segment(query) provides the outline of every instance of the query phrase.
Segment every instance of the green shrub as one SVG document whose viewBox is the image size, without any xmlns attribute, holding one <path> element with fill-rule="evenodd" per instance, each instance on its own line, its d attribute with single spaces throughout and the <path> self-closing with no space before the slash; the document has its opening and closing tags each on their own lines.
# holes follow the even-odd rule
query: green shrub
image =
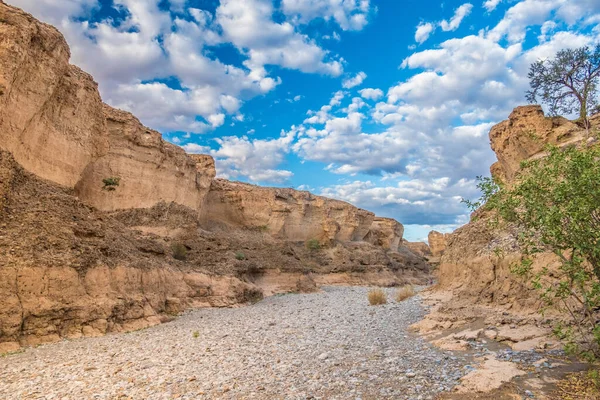
<svg viewBox="0 0 600 400">
<path fill-rule="evenodd" d="M 198 331 L 194 331 L 192 334 L 193 338 L 198 338 L 200 335 Z"/>
<path fill-rule="evenodd" d="M 318 239 L 311 239 L 307 241 L 306 242 L 306 247 L 310 250 L 316 251 L 321 249 L 321 245 Z"/>
<path fill-rule="evenodd" d="M 102 189 L 108 191 L 112 191 L 116 190 L 116 187 L 118 187 L 120 183 L 120 177 L 111 177 L 103 179 L 103 183 L 104 185 Z"/>
<path fill-rule="evenodd" d="M 241 261 L 246 259 L 246 257 L 244 253 L 242 252 L 236 252 L 235 257 L 236 259 Z"/>
<path fill-rule="evenodd" d="M 187 250 L 186 246 L 180 243 L 176 243 L 172 245 L 172 254 L 173 258 L 174 258 L 181 261 L 185 261 L 187 258 Z"/>
</svg>

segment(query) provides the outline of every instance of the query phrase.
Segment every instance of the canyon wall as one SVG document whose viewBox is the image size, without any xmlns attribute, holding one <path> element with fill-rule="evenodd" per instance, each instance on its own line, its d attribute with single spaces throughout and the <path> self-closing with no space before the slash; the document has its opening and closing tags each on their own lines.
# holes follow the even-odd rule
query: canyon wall
<svg viewBox="0 0 600 400">
<path fill-rule="evenodd" d="M 165 142 L 159 133 L 145 127 L 132 115 L 103 104 L 96 83 L 90 75 L 69 64 L 70 50 L 64 38 L 54 27 L 42 23 L 17 8 L 0 3 L 0 149 L 11 152 L 18 163 L 37 176 L 68 187 L 74 187 L 78 196 L 85 202 L 101 210 L 111 211 L 119 208 L 150 207 L 162 201 L 173 202 L 193 208 L 200 208 L 215 173 L 214 168 L 198 168 L 195 160 L 178 147 Z M 119 186 L 105 187 L 103 179 L 119 178 Z"/>
<path fill-rule="evenodd" d="M 439 282 L 442 289 L 453 288 L 458 296 L 484 303 L 491 303 L 510 306 L 515 309 L 534 310 L 539 306 L 539 294 L 533 291 L 529 285 L 510 272 L 511 265 L 520 260 L 521 255 L 517 239 L 518 233 L 517 228 L 492 224 L 493 213 L 480 209 L 472 214 L 470 222 L 452 233 L 442 256 L 439 271 Z M 492 149 L 496 152 L 498 161 L 491 166 L 491 172 L 494 177 L 508 185 L 514 180 L 522 161 L 544 157 L 546 144 L 565 146 L 579 142 L 586 139 L 585 130 L 574 123 L 561 117 L 545 117 L 539 105 L 517 107 L 507 120 L 500 123 L 492 128 L 489 135 Z M 534 272 L 546 267 L 552 269 L 557 263 L 556 257 L 548 252 L 535 256 L 533 267 Z M 600 116 L 596 115 L 591 120 L 595 127 L 600 126 Z"/>
<path fill-rule="evenodd" d="M 143 126 L 133 115 L 103 104 L 92 77 L 69 63 L 69 48 L 59 31 L 0 1 L 0 353 L 28 345 L 81 336 L 136 329 L 163 321 L 189 307 L 227 306 L 254 301 L 272 293 L 315 290 L 319 284 L 358 284 L 395 285 L 425 282 L 430 271 L 426 261 L 402 243 L 403 225 L 342 202 L 291 189 L 267 188 L 215 179 L 215 164 L 211 156 L 186 154 L 183 149 L 164 141 L 159 133 Z"/>
</svg>

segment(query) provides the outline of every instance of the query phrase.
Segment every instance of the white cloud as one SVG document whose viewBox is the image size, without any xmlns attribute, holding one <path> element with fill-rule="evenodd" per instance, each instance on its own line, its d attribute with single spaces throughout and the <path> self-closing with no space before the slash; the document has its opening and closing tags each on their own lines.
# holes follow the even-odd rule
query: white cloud
<svg viewBox="0 0 600 400">
<path fill-rule="evenodd" d="M 360 94 L 363 98 L 371 100 L 377 100 L 383 97 L 383 92 L 381 89 L 367 88 L 366 88 L 359 91 Z"/>
<path fill-rule="evenodd" d="M 371 11 L 370 0 L 283 0 L 282 3 L 283 12 L 296 23 L 306 24 L 315 19 L 323 19 L 327 21 L 331 20 L 336 22 L 342 30 L 361 30 L 368 24 L 368 16 Z"/>
<path fill-rule="evenodd" d="M 417 27 L 415 34 L 415 41 L 420 44 L 421 44 L 428 40 L 432 33 L 439 27 L 444 31 L 454 31 L 459 28 L 464 18 L 468 16 L 471 12 L 473 7 L 471 3 L 465 3 L 456 9 L 453 16 L 450 21 L 444 20 L 435 23 L 429 22 L 421 22 Z"/>
<path fill-rule="evenodd" d="M 361 85 L 366 78 L 367 77 L 366 73 L 365 73 L 361 71 L 354 76 L 343 81 L 342 86 L 344 88 L 348 89 Z"/>
<path fill-rule="evenodd" d="M 420 23 L 417 27 L 415 34 L 415 41 L 420 44 L 421 44 L 427 40 L 431 34 L 435 29 L 435 27 L 432 23 L 426 22 L 424 23 Z"/>
<path fill-rule="evenodd" d="M 503 0 L 487 0 L 483 3 L 483 7 L 488 11 L 486 12 L 491 12 L 495 10 L 497 7 L 502 1 Z"/>
<path fill-rule="evenodd" d="M 453 17 L 449 21 L 443 20 L 439 23 L 443 31 L 453 31 L 457 29 L 461 24 L 464 18 L 468 16 L 472 12 L 473 5 L 469 3 L 465 3 L 456 9 Z"/>
<path fill-rule="evenodd" d="M 288 22 L 277 23 L 272 19 L 274 11 L 272 2 L 268 0 L 222 0 L 220 5 L 217 9 L 217 21 L 223 29 L 224 37 L 231 42 L 241 51 L 248 55 L 249 59 L 243 63 L 252 71 L 252 75 L 258 78 L 263 78 L 266 74 L 265 65 L 277 65 L 285 68 L 294 69 L 309 73 L 320 73 L 333 76 L 339 76 L 343 71 L 342 64 L 336 60 L 327 60 L 328 54 L 307 36 L 296 32 L 294 26 Z"/>
</svg>

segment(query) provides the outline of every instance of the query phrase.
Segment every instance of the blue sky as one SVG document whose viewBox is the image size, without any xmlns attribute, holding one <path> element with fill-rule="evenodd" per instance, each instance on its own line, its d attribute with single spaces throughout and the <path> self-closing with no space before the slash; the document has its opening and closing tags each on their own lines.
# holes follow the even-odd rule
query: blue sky
<svg viewBox="0 0 600 400">
<path fill-rule="evenodd" d="M 341 199 L 404 223 L 408 240 L 422 240 L 430 229 L 448 232 L 468 221 L 468 212 L 459 199 L 476 197 L 475 176 L 487 174 L 495 158 L 489 147 L 487 133 L 492 125 L 506 118 L 514 107 L 525 103 L 528 66 L 539 58 L 550 57 L 562 48 L 589 45 L 600 40 L 600 0 L 477 0 L 471 1 L 383 0 L 7 0 L 62 30 L 72 48 L 72 62 L 94 75 L 105 102 L 132 112 L 149 126 L 162 132 L 166 139 L 184 147 L 189 152 L 211 153 L 216 159 L 219 177 L 265 185 L 291 187 Z"/>
</svg>

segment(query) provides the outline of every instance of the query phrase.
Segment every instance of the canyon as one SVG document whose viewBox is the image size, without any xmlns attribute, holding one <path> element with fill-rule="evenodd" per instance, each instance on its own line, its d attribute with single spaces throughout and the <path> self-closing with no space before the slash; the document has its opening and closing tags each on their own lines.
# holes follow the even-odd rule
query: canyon
<svg viewBox="0 0 600 400">
<path fill-rule="evenodd" d="M 0 1 L 0 354 L 24 346 L 72 338 L 133 330 L 167 321 L 187 308 L 231 306 L 253 302 L 267 295 L 291 291 L 310 292 L 325 284 L 371 284 L 387 286 L 426 282 L 430 269 L 423 256 L 414 252 L 403 242 L 403 226 L 395 220 L 376 217 L 373 213 L 339 201 L 292 189 L 260 187 L 216 178 L 215 163 L 211 156 L 187 154 L 182 148 L 164 141 L 160 133 L 142 125 L 132 114 L 104 105 L 93 77 L 69 63 L 70 49 L 59 31 Z"/>
</svg>

